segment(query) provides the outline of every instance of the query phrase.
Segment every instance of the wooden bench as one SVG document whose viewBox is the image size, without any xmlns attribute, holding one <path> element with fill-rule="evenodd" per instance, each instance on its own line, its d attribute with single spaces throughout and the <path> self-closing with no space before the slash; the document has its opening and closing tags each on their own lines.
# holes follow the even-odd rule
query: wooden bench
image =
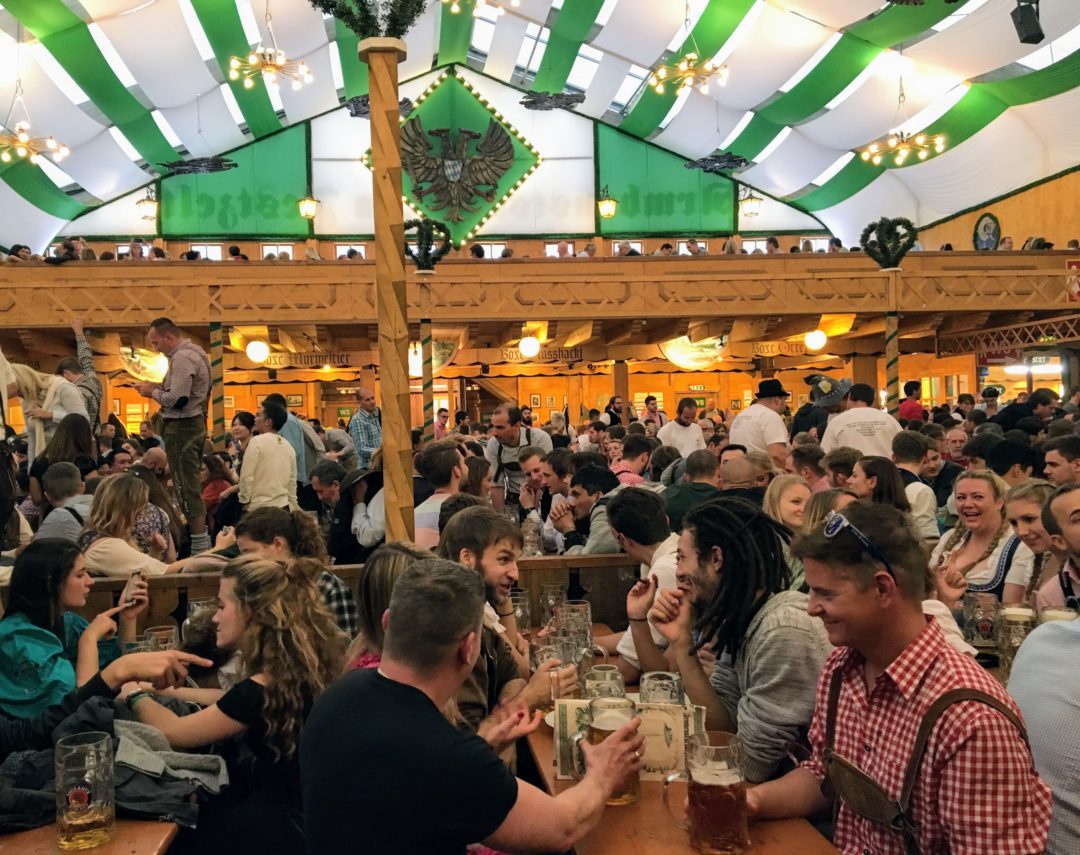
<svg viewBox="0 0 1080 855">
<path fill-rule="evenodd" d="M 626 628 L 625 594 L 638 578 L 638 565 L 625 554 L 586 556 L 551 556 L 519 559 L 520 588 L 529 589 L 534 623 L 539 618 L 541 586 L 546 583 L 558 583 L 567 587 L 570 599 L 586 599 L 593 603 L 593 620 L 609 624 L 616 632 Z M 179 573 L 149 578 L 150 607 L 140 618 L 138 628 L 140 632 L 149 626 L 176 625 L 177 608 L 193 600 L 215 598 L 219 591 L 220 573 Z M 97 577 L 85 605 L 76 611 L 88 620 L 117 604 L 127 579 Z M 331 569 L 358 595 L 362 565 L 335 565 Z M 2 586 L 0 596 L 6 604 L 7 586 Z"/>
</svg>

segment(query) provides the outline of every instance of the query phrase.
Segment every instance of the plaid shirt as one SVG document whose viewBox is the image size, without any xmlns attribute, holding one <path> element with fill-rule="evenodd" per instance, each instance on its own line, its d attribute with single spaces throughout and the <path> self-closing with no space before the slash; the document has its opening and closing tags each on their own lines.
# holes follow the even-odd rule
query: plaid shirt
<svg viewBox="0 0 1080 855">
<path fill-rule="evenodd" d="M 382 430 L 377 413 L 368 413 L 360 408 L 349 423 L 349 432 L 354 442 L 357 455 L 357 468 L 365 470 L 369 468 L 372 455 L 381 445 L 381 438 Z"/>
<path fill-rule="evenodd" d="M 100 410 L 104 393 L 103 387 L 97 375 L 93 357 L 93 353 L 83 335 L 76 335 L 77 358 L 81 368 L 81 375 L 74 383 L 81 393 L 84 400 L 91 425 L 92 432 L 96 434 L 100 419 Z"/>
<path fill-rule="evenodd" d="M 351 638 L 355 637 L 358 632 L 358 608 L 353 593 L 343 580 L 331 571 L 325 570 L 319 575 L 318 584 L 325 603 L 331 612 L 339 628 Z"/>
<path fill-rule="evenodd" d="M 639 486 L 645 483 L 645 478 L 635 472 L 629 464 L 623 461 L 618 461 L 610 466 L 610 470 L 617 478 L 621 485 L 629 487 Z"/>
<path fill-rule="evenodd" d="M 931 734 L 914 791 L 911 810 L 922 855 L 1029 855 L 1045 851 L 1051 812 L 1051 791 L 1036 774 L 1031 756 L 1015 726 L 986 704 L 968 700 L 948 707 Z M 840 668 L 844 674 L 837 715 L 835 750 L 875 780 L 893 799 L 897 798 L 923 714 L 936 699 L 952 689 L 975 688 L 999 698 L 1019 714 L 1016 706 L 1003 687 L 971 658 L 950 648 L 936 622 L 930 619 L 926 628 L 877 679 L 869 694 L 865 685 L 863 657 L 851 648 L 837 648 L 827 661 L 820 679 L 810 737 L 813 757 L 803 765 L 821 781 L 824 777 L 823 756 L 829 684 L 833 672 Z M 906 855 L 901 834 L 868 821 L 841 804 L 833 843 L 844 855 Z"/>
</svg>

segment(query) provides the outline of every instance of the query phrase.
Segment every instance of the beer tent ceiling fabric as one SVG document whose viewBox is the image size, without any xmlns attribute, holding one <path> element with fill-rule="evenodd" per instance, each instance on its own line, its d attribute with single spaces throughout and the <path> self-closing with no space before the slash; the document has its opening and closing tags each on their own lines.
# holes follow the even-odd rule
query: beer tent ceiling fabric
<svg viewBox="0 0 1080 855">
<path fill-rule="evenodd" d="M 476 0 L 461 0 L 461 14 L 433 0 L 407 37 L 409 54 L 400 71 L 407 81 L 456 62 L 522 91 L 581 91 L 587 98 L 575 111 L 689 159 L 721 149 L 740 153 L 752 162 L 732 177 L 813 214 L 829 229 L 851 242 L 867 219 L 885 214 L 908 216 L 923 225 L 1080 164 L 1076 128 L 1080 121 L 1080 4 L 1072 0 L 1042 0 L 1040 21 L 1047 38 L 1040 46 L 1020 43 L 1010 18 L 1016 0 L 928 0 L 921 6 L 900 6 L 877 0 L 693 0 L 687 25 L 682 0 L 522 0 L 497 16 L 491 4 L 472 16 Z M 63 165 L 0 164 L 3 239 L 43 244 L 78 214 L 123 196 L 164 174 L 162 162 L 224 152 L 326 113 L 366 89 L 366 69 L 356 58 L 356 37 L 302 0 L 274 0 L 274 29 L 281 49 L 312 66 L 316 81 L 298 91 L 269 89 L 260 81 L 250 90 L 227 80 L 228 59 L 268 39 L 261 0 L 5 0 L 0 17 L 0 102 L 9 101 L 18 68 L 36 132 L 53 135 L 73 148 Z M 899 167 L 888 161 L 876 168 L 856 158 L 854 152 L 893 129 L 901 73 L 907 94 L 908 130 L 947 134 L 946 152 Z M 689 97 L 653 93 L 643 84 L 651 67 L 693 47 L 729 66 L 729 83 Z"/>
</svg>

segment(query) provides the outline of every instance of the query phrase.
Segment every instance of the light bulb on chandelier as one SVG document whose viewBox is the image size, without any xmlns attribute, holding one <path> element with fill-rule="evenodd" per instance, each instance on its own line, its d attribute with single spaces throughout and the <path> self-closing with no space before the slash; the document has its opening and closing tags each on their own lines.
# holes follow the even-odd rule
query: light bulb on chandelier
<svg viewBox="0 0 1080 855">
<path fill-rule="evenodd" d="M 235 56 L 230 57 L 228 77 L 232 81 L 243 80 L 242 87 L 249 90 L 254 88 L 257 77 L 261 75 L 266 85 L 276 89 L 279 85 L 279 78 L 291 79 L 291 89 L 298 90 L 314 81 L 313 74 L 305 62 L 298 60 L 289 60 L 284 52 L 278 48 L 274 32 L 269 0 L 267 0 L 265 11 L 265 24 L 270 41 L 269 45 L 261 44 L 250 52 L 246 58 Z"/>
</svg>

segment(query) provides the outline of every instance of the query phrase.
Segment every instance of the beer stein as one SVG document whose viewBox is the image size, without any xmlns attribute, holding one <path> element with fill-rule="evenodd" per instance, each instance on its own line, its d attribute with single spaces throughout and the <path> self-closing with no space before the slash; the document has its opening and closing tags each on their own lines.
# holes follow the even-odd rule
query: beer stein
<svg viewBox="0 0 1080 855">
<path fill-rule="evenodd" d="M 541 625 L 546 626 L 552 621 L 556 607 L 566 601 L 566 586 L 561 583 L 546 583 L 541 585 L 541 598 L 540 602 L 541 612 Z"/>
<path fill-rule="evenodd" d="M 178 628 L 174 626 L 163 625 L 149 628 L 145 631 L 143 637 L 148 643 L 152 651 L 167 650 L 176 650 L 179 646 Z"/>
<path fill-rule="evenodd" d="M 625 697 L 625 685 L 622 675 L 617 666 L 613 665 L 595 665 L 585 674 L 585 697 L 590 699 L 602 697 Z"/>
<path fill-rule="evenodd" d="M 687 811 L 685 819 L 677 824 L 689 833 L 691 848 L 704 855 L 742 855 L 750 845 L 746 800 L 746 784 L 738 764 L 738 746 L 731 733 L 709 732 L 691 737 L 686 748 L 686 771 L 670 773 L 664 780 L 663 799 L 670 813 L 669 791 L 671 783 L 680 779 L 688 783 Z"/>
<path fill-rule="evenodd" d="M 585 739 L 592 745 L 598 745 L 617 731 L 636 715 L 635 703 L 625 697 L 613 698 L 602 697 L 590 700 L 588 707 L 589 724 L 586 732 L 576 732 L 571 738 L 571 750 L 578 759 L 573 768 L 575 777 L 579 780 L 584 776 L 585 765 L 580 753 L 580 742 Z M 617 786 L 606 804 L 613 806 L 633 804 L 640 798 L 640 779 L 637 770 L 629 773 Z"/>
<path fill-rule="evenodd" d="M 554 614 L 556 628 L 585 632 L 591 634 L 592 627 L 591 604 L 583 600 L 566 600 L 555 607 Z"/>
<path fill-rule="evenodd" d="M 115 830 L 115 817 L 112 736 L 102 732 L 86 732 L 62 738 L 56 744 L 54 755 L 55 773 L 55 794 L 59 848 L 63 850 L 77 850 L 95 848 L 113 837 Z"/>
<path fill-rule="evenodd" d="M 1078 617 L 1078 612 L 1074 609 L 1064 608 L 1044 608 L 1039 610 L 1038 615 L 1039 624 L 1057 621 L 1067 622 L 1074 620 Z"/>
<path fill-rule="evenodd" d="M 1036 615 L 1034 609 L 1020 605 L 1003 605 L 998 608 L 995 626 L 995 634 L 1000 664 L 1000 677 L 1003 682 L 1007 681 L 1013 659 L 1017 650 L 1029 633 L 1036 627 Z"/>
<path fill-rule="evenodd" d="M 531 607 L 529 591 L 525 589 L 516 589 L 510 592 L 510 602 L 517 625 L 518 632 L 523 635 L 527 634 L 531 628 Z"/>
<path fill-rule="evenodd" d="M 640 680 L 640 703 L 661 703 L 682 705 L 684 701 L 683 683 L 679 673 L 658 671 L 645 673 Z"/>
<path fill-rule="evenodd" d="M 604 664 L 608 664 L 608 654 L 603 648 L 592 643 L 591 634 L 583 631 L 574 630 L 557 629 L 550 634 L 549 638 L 559 644 L 562 652 L 561 660 L 567 664 L 573 663 L 578 669 L 579 687 L 584 688 L 584 676 L 596 662 L 598 657 L 602 659 Z"/>
<path fill-rule="evenodd" d="M 995 611 L 998 603 L 997 598 L 992 594 L 967 592 L 962 599 L 965 639 L 976 648 L 991 649 L 995 646 Z"/>
</svg>

